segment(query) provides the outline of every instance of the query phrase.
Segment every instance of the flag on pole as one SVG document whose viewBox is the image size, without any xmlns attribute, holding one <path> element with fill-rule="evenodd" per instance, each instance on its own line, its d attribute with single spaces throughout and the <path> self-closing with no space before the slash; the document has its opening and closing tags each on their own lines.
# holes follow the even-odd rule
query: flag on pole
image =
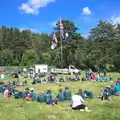
<svg viewBox="0 0 120 120">
<path fill-rule="evenodd" d="M 53 36 L 51 49 L 55 49 L 57 46 L 57 38 L 55 33 L 54 32 Z"/>
<path fill-rule="evenodd" d="M 69 38 L 69 35 L 66 31 L 65 38 L 67 42 Z"/>
<path fill-rule="evenodd" d="M 64 37 L 64 28 L 61 17 L 60 20 L 60 32 L 63 39 Z"/>
</svg>

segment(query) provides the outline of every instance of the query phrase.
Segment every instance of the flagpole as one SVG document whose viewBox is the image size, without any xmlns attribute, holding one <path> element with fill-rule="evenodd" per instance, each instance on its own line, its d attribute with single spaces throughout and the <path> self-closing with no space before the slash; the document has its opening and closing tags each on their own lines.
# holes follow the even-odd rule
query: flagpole
<svg viewBox="0 0 120 120">
<path fill-rule="evenodd" d="M 61 17 L 60 18 L 60 35 L 61 47 L 61 61 L 62 73 L 62 78 L 63 76 L 63 41 L 62 41 L 64 34 L 64 28 Z"/>
<path fill-rule="evenodd" d="M 60 33 L 60 35 L 61 47 L 61 61 L 62 73 L 62 78 L 63 76 L 63 44 L 62 46 L 63 42 L 62 44 L 62 37 Z"/>
</svg>

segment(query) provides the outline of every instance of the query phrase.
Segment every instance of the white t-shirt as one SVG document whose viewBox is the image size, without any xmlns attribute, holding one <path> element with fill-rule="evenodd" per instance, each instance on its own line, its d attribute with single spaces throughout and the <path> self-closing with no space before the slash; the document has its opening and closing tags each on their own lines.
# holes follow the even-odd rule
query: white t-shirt
<svg viewBox="0 0 120 120">
<path fill-rule="evenodd" d="M 1 74 L 1 79 L 4 79 L 4 74 Z"/>
<path fill-rule="evenodd" d="M 72 108 L 76 108 L 75 107 L 82 104 L 83 101 L 84 103 L 84 99 L 80 96 L 78 95 L 74 95 L 73 97 L 72 95 Z"/>
</svg>

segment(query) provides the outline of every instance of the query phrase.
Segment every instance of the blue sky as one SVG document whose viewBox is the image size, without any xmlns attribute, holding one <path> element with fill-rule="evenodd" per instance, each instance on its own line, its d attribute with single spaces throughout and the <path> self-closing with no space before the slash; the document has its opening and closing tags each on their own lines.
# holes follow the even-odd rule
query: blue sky
<svg viewBox="0 0 120 120">
<path fill-rule="evenodd" d="M 85 36 L 89 34 L 90 29 L 94 27 L 98 22 L 101 19 L 106 20 L 110 20 L 112 19 L 116 24 L 116 22 L 120 22 L 120 0 L 1 0 L 0 3 L 0 26 L 5 25 L 8 27 L 17 27 L 22 30 L 25 29 L 31 29 L 32 31 L 42 33 L 40 32 L 45 32 L 49 33 L 52 32 L 56 21 L 59 20 L 60 16 L 64 19 L 68 19 L 73 21 L 79 28 L 79 32 L 83 35 Z"/>
</svg>

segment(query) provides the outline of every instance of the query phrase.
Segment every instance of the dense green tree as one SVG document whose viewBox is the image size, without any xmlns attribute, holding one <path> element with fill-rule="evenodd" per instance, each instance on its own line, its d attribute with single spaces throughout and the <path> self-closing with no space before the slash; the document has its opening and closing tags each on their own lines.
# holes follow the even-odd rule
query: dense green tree
<svg viewBox="0 0 120 120">
<path fill-rule="evenodd" d="M 1 51 L 0 52 L 0 66 L 5 66 L 12 65 L 13 59 L 13 54 L 9 49 L 5 49 Z"/>
<path fill-rule="evenodd" d="M 36 63 L 37 57 L 36 52 L 32 49 L 28 50 L 23 54 L 22 60 L 22 64 L 23 66 L 34 65 Z"/>
<path fill-rule="evenodd" d="M 100 20 L 98 24 L 93 28 L 90 31 L 89 37 L 88 38 L 84 38 L 81 34 L 77 32 L 78 28 L 72 21 L 68 20 L 62 20 L 62 21 L 64 28 L 64 38 L 62 39 L 63 57 L 63 67 L 67 68 L 70 64 L 74 65 L 79 68 L 84 69 L 92 68 L 94 70 L 103 69 L 105 64 L 108 66 L 107 69 L 112 70 L 118 70 L 120 69 L 119 65 L 120 59 L 119 61 L 120 49 L 120 24 L 115 25 L 111 22 L 105 21 Z M 49 34 L 45 33 L 40 34 L 36 33 L 32 33 L 31 31 L 27 30 L 20 31 L 18 28 L 7 28 L 6 26 L 2 26 L 0 29 L 0 64 L 1 66 L 6 65 L 14 65 L 19 66 L 17 65 L 29 66 L 37 63 L 38 64 L 45 64 L 54 65 L 57 67 L 61 67 L 61 50 L 60 29 L 60 21 L 56 22 L 56 27 L 54 27 L 54 30 L 56 34 L 58 42 L 57 45 L 56 49 L 52 50 L 51 47 L 52 41 L 52 37 L 53 33 Z M 65 37 L 65 33 L 69 33 L 69 39 L 66 41 Z"/>
</svg>

